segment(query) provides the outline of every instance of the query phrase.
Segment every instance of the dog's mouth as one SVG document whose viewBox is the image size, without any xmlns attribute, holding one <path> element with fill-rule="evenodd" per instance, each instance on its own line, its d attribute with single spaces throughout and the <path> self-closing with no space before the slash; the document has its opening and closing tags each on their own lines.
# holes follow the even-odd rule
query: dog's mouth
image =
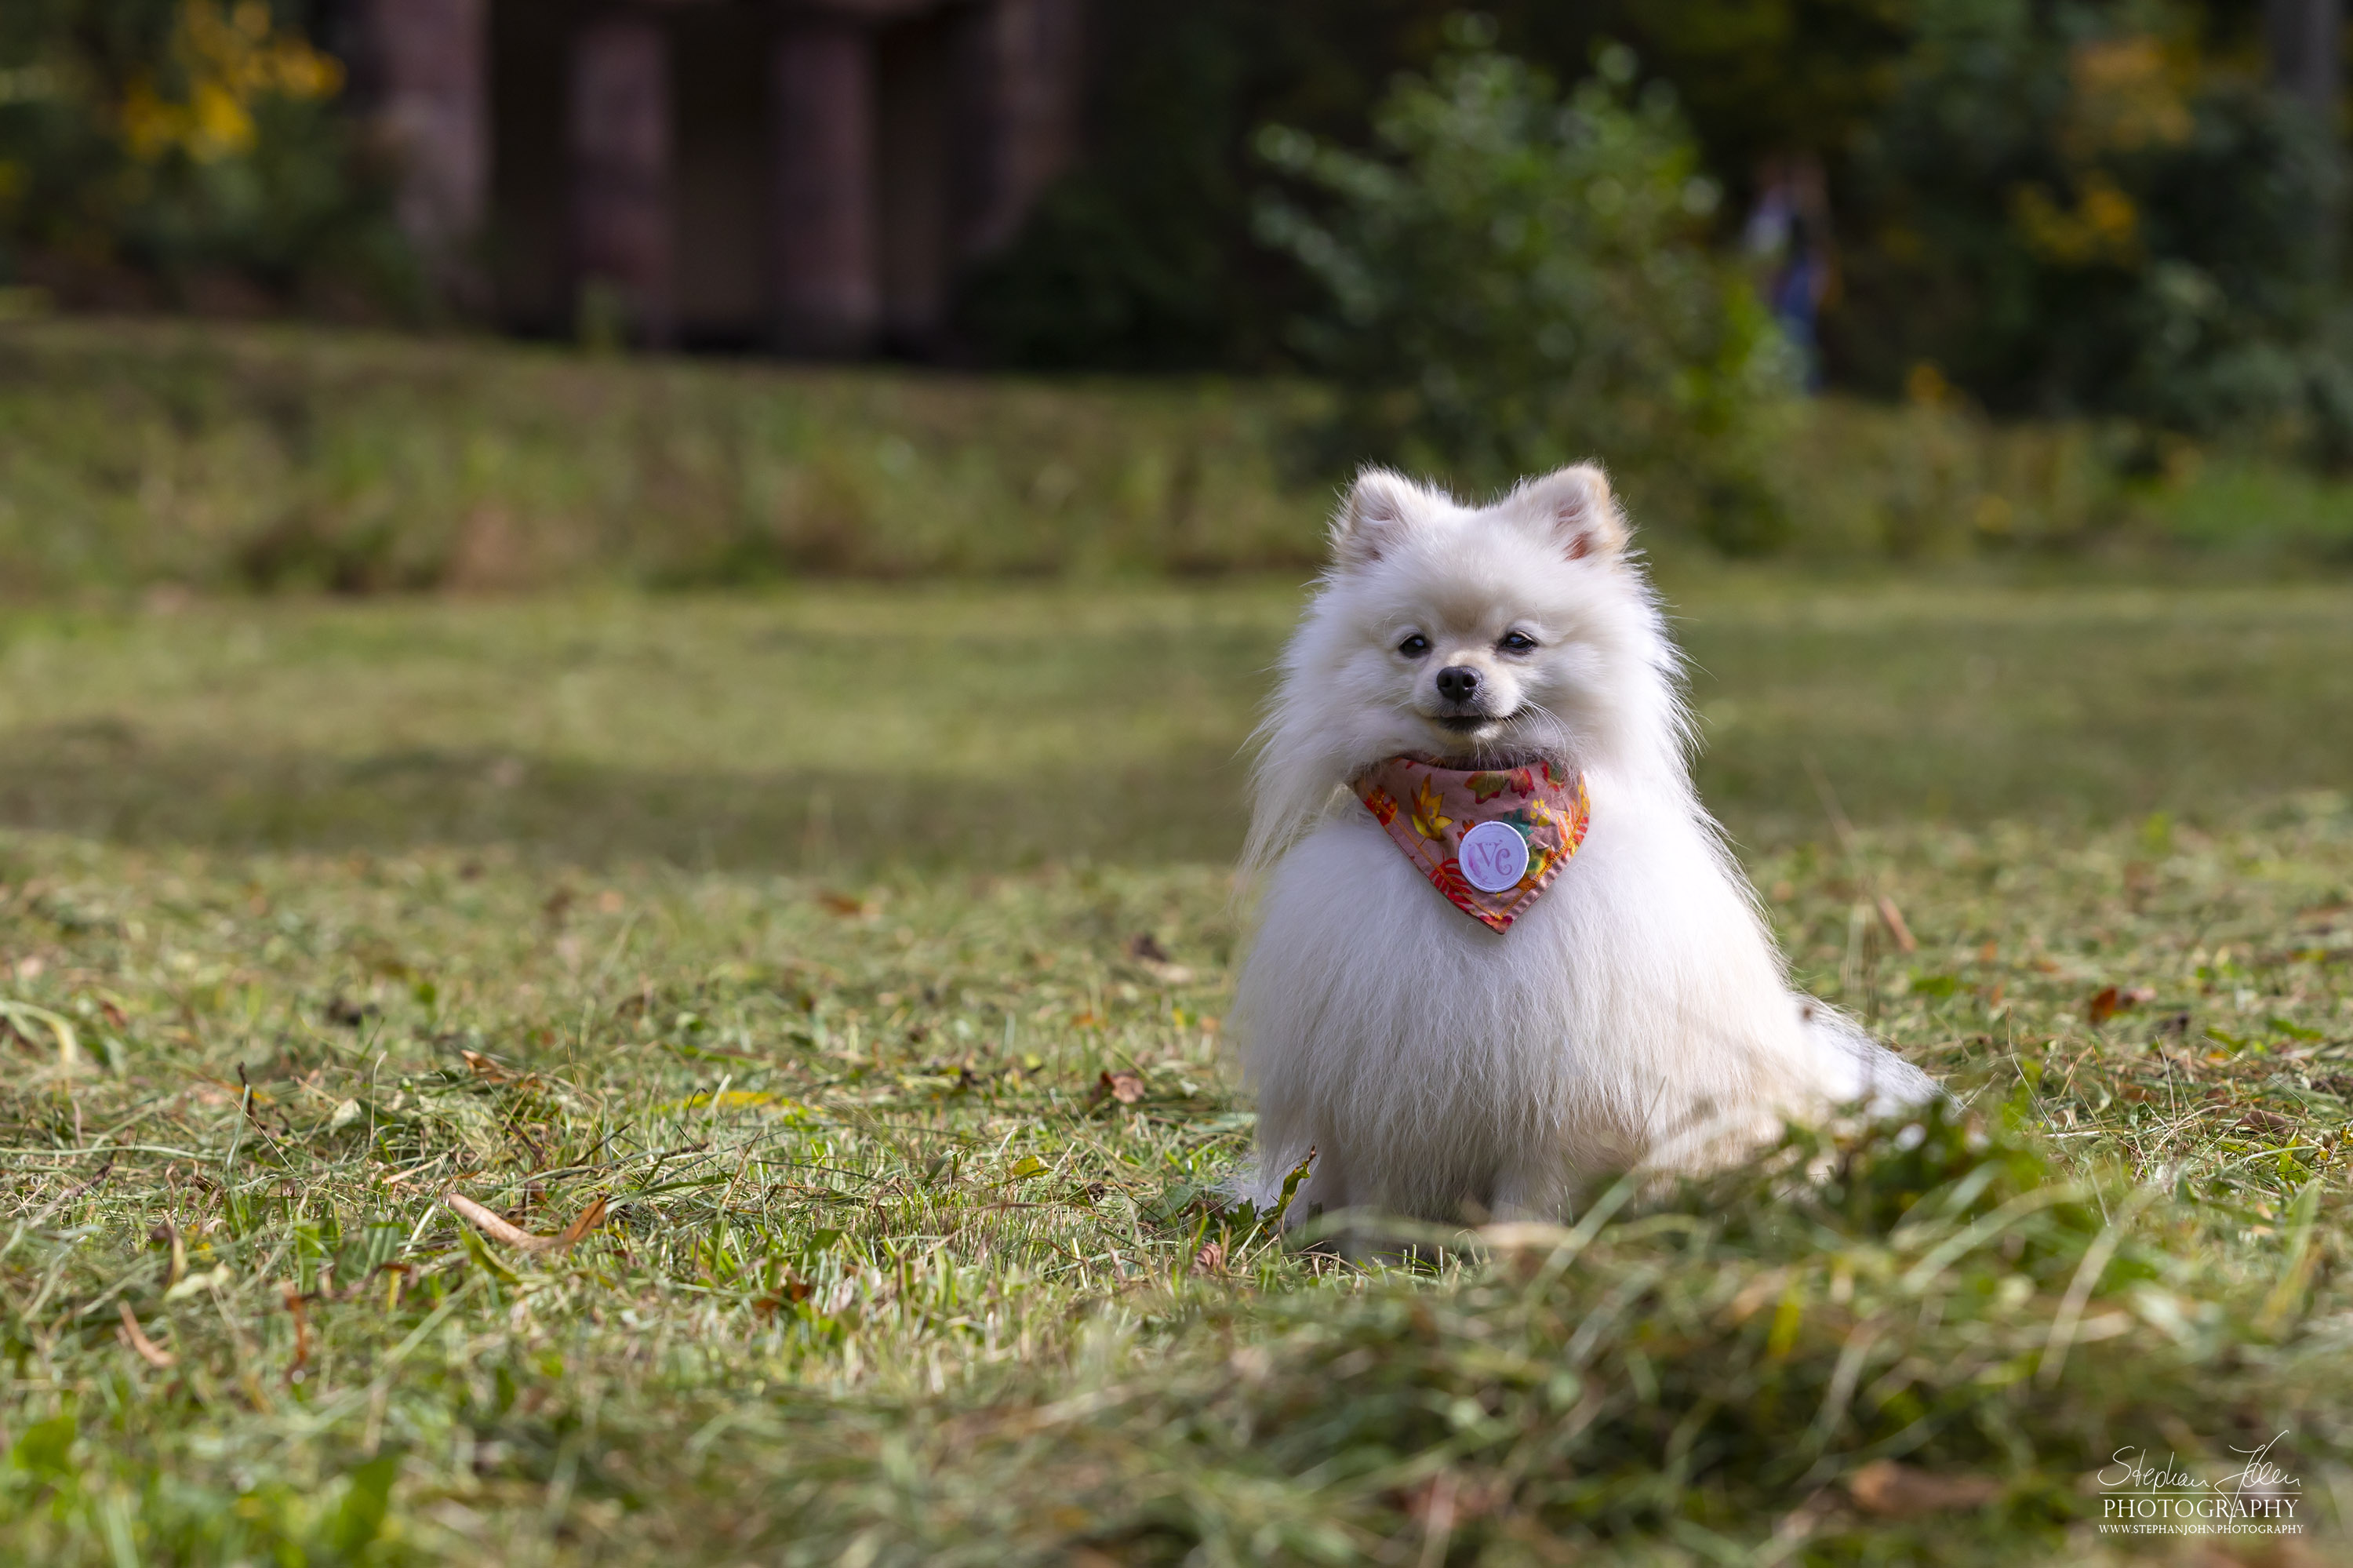
<svg viewBox="0 0 2353 1568">
<path fill-rule="evenodd" d="M 1483 713 L 1430 715 L 1430 721 L 1455 734 L 1468 736 L 1486 728 L 1505 725 L 1520 717 L 1521 710 L 1515 709 L 1501 715 Z"/>
</svg>

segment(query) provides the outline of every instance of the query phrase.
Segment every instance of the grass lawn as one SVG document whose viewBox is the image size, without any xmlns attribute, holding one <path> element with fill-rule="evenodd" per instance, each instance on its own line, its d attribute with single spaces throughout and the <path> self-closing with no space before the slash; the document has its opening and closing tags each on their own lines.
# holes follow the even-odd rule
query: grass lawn
<svg viewBox="0 0 2353 1568">
<path fill-rule="evenodd" d="M 1614 1194 L 1571 1230 L 1511 1232 L 1419 1273 L 1288 1251 L 1201 1193 L 1248 1144 L 1250 1114 L 1219 1050 L 1238 928 L 1223 863 L 1240 837 L 1240 743 L 1296 599 L 1291 587 L 813 588 L 766 596 L 252 602 L 0 610 L 0 1129 L 2 1558 L 30 1563 L 1705 1563 L 2338 1562 L 2353 1506 L 2353 1295 L 2343 1138 L 2353 1087 L 2353 587 L 2058 588 L 1708 573 L 1675 587 L 1712 747 L 1704 772 L 1809 986 L 1855 1009 L 1968 1098 L 1966 1123 L 1834 1129 L 1675 1195 Z M 2301 1537 L 2101 1536 L 2117 1449 L 2212 1478 L 2273 1436 Z M 1833 835 L 1817 775 L 1857 828 Z"/>
</svg>

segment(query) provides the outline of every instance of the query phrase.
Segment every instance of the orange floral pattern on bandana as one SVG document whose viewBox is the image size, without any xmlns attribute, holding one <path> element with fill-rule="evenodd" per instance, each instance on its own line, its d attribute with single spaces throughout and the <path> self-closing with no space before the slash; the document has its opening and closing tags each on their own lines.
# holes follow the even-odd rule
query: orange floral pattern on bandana
<svg viewBox="0 0 2353 1568">
<path fill-rule="evenodd" d="M 1589 816 L 1589 800 L 1582 773 L 1563 778 L 1547 763 L 1502 769 L 1454 769 L 1409 756 L 1377 764 L 1353 779 L 1351 787 L 1395 843 L 1451 904 L 1500 934 L 1541 894 L 1585 840 Z M 1515 880 L 1504 880 L 1525 866 Z"/>
</svg>

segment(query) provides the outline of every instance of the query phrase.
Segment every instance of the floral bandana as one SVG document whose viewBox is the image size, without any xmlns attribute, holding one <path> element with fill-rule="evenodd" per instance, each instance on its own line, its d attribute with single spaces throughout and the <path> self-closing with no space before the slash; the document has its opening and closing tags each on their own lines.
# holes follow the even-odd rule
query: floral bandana
<svg viewBox="0 0 2353 1568">
<path fill-rule="evenodd" d="M 1561 778 L 1546 762 L 1509 769 L 1461 770 L 1408 756 L 1377 765 L 1354 779 L 1351 787 L 1405 854 L 1452 904 L 1500 934 L 1540 895 L 1580 845 L 1588 830 L 1589 801 L 1582 774 Z"/>
</svg>

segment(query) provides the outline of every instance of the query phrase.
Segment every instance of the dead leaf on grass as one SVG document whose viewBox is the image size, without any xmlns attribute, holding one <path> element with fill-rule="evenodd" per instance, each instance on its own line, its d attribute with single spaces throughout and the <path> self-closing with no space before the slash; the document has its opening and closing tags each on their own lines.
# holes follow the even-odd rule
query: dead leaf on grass
<svg viewBox="0 0 2353 1568">
<path fill-rule="evenodd" d="M 1169 958 L 1169 952 L 1151 932 L 1140 930 L 1127 940 L 1127 959 L 1166 987 L 1187 987 L 1193 982 L 1193 970 Z"/>
<path fill-rule="evenodd" d="M 507 1245 L 529 1252 L 557 1250 L 574 1245 L 605 1219 L 608 1201 L 601 1194 L 557 1236 L 544 1236 L 527 1232 L 471 1199 L 453 1191 L 444 1195 L 444 1203 L 491 1238 Z"/>
<path fill-rule="evenodd" d="M 1918 945 L 1899 908 L 1891 897 L 1883 894 L 1876 898 L 1877 910 L 1884 925 L 1902 952 L 1910 954 L 1917 952 Z"/>
<path fill-rule="evenodd" d="M 288 1371 L 290 1382 L 303 1370 L 309 1358 L 311 1348 L 311 1337 L 302 1293 L 294 1282 L 285 1282 L 280 1285 L 281 1299 L 293 1319 L 296 1332 L 296 1342 L 292 1360 Z"/>
<path fill-rule="evenodd" d="M 1890 1518 L 1908 1518 L 1928 1513 L 1979 1507 L 2000 1494 L 2002 1484 L 1992 1478 L 1966 1474 L 1943 1475 L 1882 1459 L 1864 1465 L 1847 1479 L 1847 1489 L 1858 1507 L 1872 1514 Z"/>
<path fill-rule="evenodd" d="M 330 1022 L 347 1028 L 358 1028 L 369 1019 L 378 1014 L 380 1011 L 374 1003 L 362 1004 L 340 994 L 330 1000 L 324 1013 Z"/>
<path fill-rule="evenodd" d="M 2300 1125 L 2295 1118 L 2259 1107 L 2250 1107 L 2242 1114 L 2236 1126 L 2261 1133 L 2284 1136 L 2297 1132 Z"/>
<path fill-rule="evenodd" d="M 2155 991 L 2145 987 L 2120 987 L 2111 984 L 2095 993 L 2085 1005 L 2090 1022 L 2095 1025 L 2101 1024 L 2122 1011 L 2145 1004 L 2155 1000 Z"/>
<path fill-rule="evenodd" d="M 470 1049 L 461 1049 L 459 1054 L 469 1068 L 485 1083 L 499 1084 L 515 1081 L 522 1075 L 488 1056 Z"/>
<path fill-rule="evenodd" d="M 827 889 L 818 891 L 816 896 L 821 906 L 834 914 L 848 918 L 866 918 L 879 913 L 879 906 L 875 902 L 837 890 Z"/>
<path fill-rule="evenodd" d="M 1123 1105 L 1134 1105 L 1145 1097 L 1145 1086 L 1139 1075 L 1125 1071 L 1104 1071 L 1100 1075 L 1094 1096 L 1098 1103 L 1107 1097 Z"/>
<path fill-rule="evenodd" d="M 157 1370 L 169 1370 L 176 1365 L 176 1356 L 154 1344 L 143 1331 L 130 1304 L 124 1301 L 118 1303 L 121 1325 L 119 1338 L 145 1362 Z"/>
<path fill-rule="evenodd" d="M 1132 937 L 1126 945 L 1126 955 L 1148 975 L 1163 985 L 1178 986 L 1191 983 L 1196 975 L 1189 967 L 1174 962 L 1170 956 L 1151 933 L 1144 932 Z"/>
<path fill-rule="evenodd" d="M 1226 1266 L 1226 1253 L 1221 1242 L 1211 1241 L 1203 1245 L 1196 1254 L 1192 1262 L 1191 1272 L 1197 1276 L 1217 1277 L 1224 1274 Z"/>
<path fill-rule="evenodd" d="M 556 1238 L 556 1245 L 568 1246 L 575 1244 L 604 1223 L 608 1209 L 608 1199 L 601 1193 Z"/>
</svg>

